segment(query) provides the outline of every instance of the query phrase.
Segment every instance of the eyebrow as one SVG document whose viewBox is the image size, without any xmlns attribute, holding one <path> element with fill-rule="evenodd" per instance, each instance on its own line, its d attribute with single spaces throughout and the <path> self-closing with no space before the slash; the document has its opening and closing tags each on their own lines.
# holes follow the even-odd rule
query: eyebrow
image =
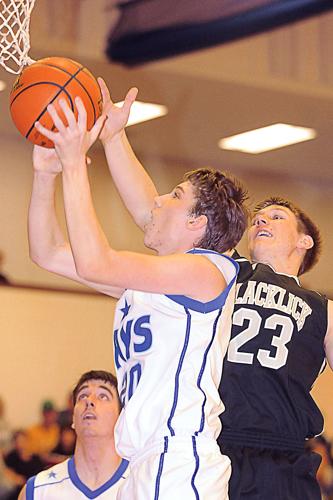
<svg viewBox="0 0 333 500">
<path fill-rule="evenodd" d="M 113 398 L 113 394 L 112 392 L 107 386 L 103 385 L 99 385 L 99 388 L 106 390 Z"/>
<path fill-rule="evenodd" d="M 271 211 L 280 211 L 284 213 L 284 214 L 288 214 L 288 210 L 284 207 L 282 206 L 278 206 L 276 207 L 272 206 L 270 207 L 265 207 L 265 209 L 259 210 L 260 211 L 254 213 L 252 217 L 253 218 L 257 216 L 257 215 L 261 215 L 267 213 L 267 209 Z"/>
<path fill-rule="evenodd" d="M 113 394 L 111 390 L 106 386 L 102 384 L 98 385 L 98 388 L 106 390 L 113 398 Z M 84 390 L 88 389 L 89 388 L 88 384 L 83 384 L 78 391 L 77 395 L 79 395 L 83 389 Z"/>
<path fill-rule="evenodd" d="M 183 192 L 184 194 L 185 192 L 182 186 L 181 185 L 177 185 L 174 189 L 174 190 L 178 190 L 177 189 Z"/>
</svg>

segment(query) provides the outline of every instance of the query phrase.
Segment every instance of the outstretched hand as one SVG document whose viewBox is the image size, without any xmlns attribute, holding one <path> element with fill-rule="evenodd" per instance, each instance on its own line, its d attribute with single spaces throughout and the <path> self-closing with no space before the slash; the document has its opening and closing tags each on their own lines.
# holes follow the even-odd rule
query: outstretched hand
<svg viewBox="0 0 333 500">
<path fill-rule="evenodd" d="M 103 79 L 99 77 L 98 82 L 101 90 L 103 102 L 103 113 L 107 118 L 100 134 L 100 139 L 104 144 L 110 140 L 119 133 L 122 132 L 126 125 L 129 117 L 131 107 L 137 96 L 138 89 L 134 87 L 129 90 L 121 107 L 116 106 L 111 99 L 109 91 Z"/>
<path fill-rule="evenodd" d="M 87 112 L 81 99 L 76 96 L 75 102 L 78 112 L 78 117 L 77 119 L 66 101 L 62 99 L 58 102 L 68 123 L 65 124 L 52 104 L 48 106 L 47 110 L 52 119 L 54 124 L 58 131 L 56 132 L 47 129 L 38 122 L 34 123 L 37 130 L 46 137 L 53 141 L 57 155 L 61 162 L 63 167 L 70 165 L 77 164 L 80 158 L 85 157 L 90 147 L 96 140 L 103 126 L 105 119 L 104 114 L 99 117 L 90 131 L 87 130 Z"/>
</svg>

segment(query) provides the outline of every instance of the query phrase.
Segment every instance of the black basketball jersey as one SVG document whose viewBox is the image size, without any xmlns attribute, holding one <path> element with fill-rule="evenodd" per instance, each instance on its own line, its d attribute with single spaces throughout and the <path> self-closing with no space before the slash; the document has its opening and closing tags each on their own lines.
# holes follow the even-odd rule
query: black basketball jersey
<svg viewBox="0 0 333 500">
<path fill-rule="evenodd" d="M 221 416 L 223 430 L 218 441 L 235 445 L 297 450 L 304 447 L 304 440 L 320 433 L 323 427 L 323 418 L 310 393 L 313 383 L 325 365 L 324 339 L 327 329 L 327 299 L 316 292 L 306 290 L 301 287 L 297 278 L 277 273 L 269 265 L 253 264 L 235 254 L 236 259 L 240 265 L 238 280 L 231 338 L 224 364 L 220 392 L 226 410 Z"/>
</svg>

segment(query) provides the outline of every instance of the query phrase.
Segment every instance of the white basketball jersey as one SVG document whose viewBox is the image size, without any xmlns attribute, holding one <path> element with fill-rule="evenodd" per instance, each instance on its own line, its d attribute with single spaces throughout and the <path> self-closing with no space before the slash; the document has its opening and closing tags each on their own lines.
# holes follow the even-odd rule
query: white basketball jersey
<svg viewBox="0 0 333 500">
<path fill-rule="evenodd" d="M 80 479 L 75 468 L 74 458 L 73 457 L 46 470 L 41 472 L 28 480 L 26 488 L 26 500 L 81 500 L 85 499 L 112 500 L 116 500 L 118 491 L 128 474 L 128 462 L 123 460 L 118 468 L 111 478 L 106 483 L 95 490 L 90 490 Z"/>
<path fill-rule="evenodd" d="M 238 266 L 232 259 L 212 251 L 200 249 L 193 249 L 189 253 L 202 254 L 211 260 L 223 274 L 228 285 L 225 291 L 214 300 L 205 303 L 180 295 L 163 295 L 130 290 L 126 290 L 117 303 L 114 327 L 114 347 L 119 393 L 124 407 L 117 422 L 115 432 L 117 450 L 122 457 L 129 459 L 135 457 L 141 450 L 166 437 L 199 436 L 216 439 L 220 432 L 220 422 L 219 415 L 224 409 L 218 391 L 222 370 L 222 364 L 230 336 L 231 320 L 234 302 L 234 287 Z"/>
</svg>

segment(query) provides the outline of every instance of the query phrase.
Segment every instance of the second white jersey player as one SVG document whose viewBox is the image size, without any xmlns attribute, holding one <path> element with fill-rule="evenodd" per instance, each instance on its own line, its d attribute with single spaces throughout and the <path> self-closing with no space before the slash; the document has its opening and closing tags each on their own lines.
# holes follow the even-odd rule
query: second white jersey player
<svg viewBox="0 0 333 500">
<path fill-rule="evenodd" d="M 113 475 L 107 482 L 96 489 L 92 490 L 85 485 L 80 479 L 76 471 L 74 457 L 69 459 L 46 470 L 41 472 L 28 480 L 26 488 L 26 500 L 82 500 L 86 499 L 111 500 L 116 500 L 119 487 L 124 481 L 128 474 L 128 462 L 123 459 L 118 468 Z"/>
</svg>

